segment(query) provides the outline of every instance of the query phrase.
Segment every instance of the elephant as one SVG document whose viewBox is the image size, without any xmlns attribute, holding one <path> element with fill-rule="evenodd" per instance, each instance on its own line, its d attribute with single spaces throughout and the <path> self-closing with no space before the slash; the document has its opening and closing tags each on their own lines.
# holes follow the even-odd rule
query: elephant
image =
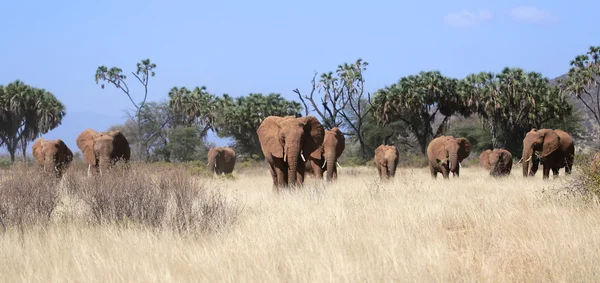
<svg viewBox="0 0 600 283">
<path fill-rule="evenodd" d="M 523 140 L 523 150 L 522 157 L 519 161 L 522 165 L 523 177 L 534 176 L 540 162 L 543 166 L 543 179 L 548 179 L 550 170 L 552 170 L 554 177 L 557 177 L 559 169 L 564 167 L 567 175 L 571 174 L 575 152 L 573 138 L 567 133 L 559 129 L 534 129 L 528 132 Z"/>
<path fill-rule="evenodd" d="M 124 135 L 118 130 L 100 133 L 92 129 L 88 128 L 79 135 L 76 140 L 76 144 L 81 151 L 85 162 L 88 163 L 88 177 L 90 174 L 91 168 L 94 167 L 96 172 L 99 172 L 100 174 L 111 166 L 115 165 L 118 161 L 122 160 L 126 165 L 130 158 L 131 150 L 128 142 Z"/>
<path fill-rule="evenodd" d="M 505 176 L 510 175 L 512 168 L 513 163 L 512 154 L 508 150 L 500 148 L 494 149 L 489 149 L 482 152 L 479 157 L 480 164 L 487 170 L 490 171 L 490 176 Z"/>
<path fill-rule="evenodd" d="M 441 173 L 444 179 L 449 179 L 449 173 L 452 172 L 454 177 L 459 177 L 460 166 L 460 162 L 469 156 L 472 146 L 470 142 L 465 137 L 456 138 L 452 136 L 441 136 L 432 140 L 429 144 L 427 150 L 427 157 L 428 157 L 430 173 L 433 178 L 437 178 L 437 172 Z"/>
<path fill-rule="evenodd" d="M 65 143 L 60 139 L 50 140 L 46 140 L 40 137 L 32 146 L 32 152 L 37 164 L 43 168 L 45 172 L 53 171 L 56 177 L 60 178 L 73 160 L 73 153 Z"/>
<path fill-rule="evenodd" d="M 308 157 L 305 165 L 307 173 L 312 173 L 319 179 L 323 178 L 324 169 L 326 168 L 327 176 L 326 174 L 327 181 L 332 181 L 337 179 L 337 166 L 339 166 L 337 161 L 345 149 L 345 138 L 339 127 L 334 127 L 330 130 L 325 130 L 325 135 L 323 143 L 321 147 L 321 159 L 318 160 Z"/>
<path fill-rule="evenodd" d="M 216 173 L 217 175 L 226 174 L 231 174 L 234 168 L 236 160 L 236 152 L 232 148 L 226 147 L 216 147 L 210 149 L 208 153 L 208 163 L 207 165 L 212 173 Z"/>
<path fill-rule="evenodd" d="M 375 164 L 377 168 L 379 176 L 381 180 L 386 180 L 390 178 L 394 178 L 396 173 L 396 169 L 399 161 L 399 153 L 397 147 L 394 145 L 390 145 L 382 144 L 375 149 Z"/>
<path fill-rule="evenodd" d="M 290 116 L 281 117 L 279 116 L 270 116 L 264 119 L 257 130 L 257 133 L 262 151 L 269 165 L 274 187 L 278 190 L 281 187 L 297 187 L 302 186 L 304 179 L 306 157 L 319 161 L 322 159 L 321 149 L 324 139 L 324 129 L 320 122 L 313 116 L 298 117 Z M 302 161 L 298 161 L 301 157 Z"/>
</svg>

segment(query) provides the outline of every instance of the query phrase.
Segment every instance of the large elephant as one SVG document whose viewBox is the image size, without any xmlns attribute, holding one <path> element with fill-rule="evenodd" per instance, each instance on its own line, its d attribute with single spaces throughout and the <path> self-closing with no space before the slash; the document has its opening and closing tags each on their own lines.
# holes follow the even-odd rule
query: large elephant
<svg viewBox="0 0 600 283">
<path fill-rule="evenodd" d="M 534 129 L 527 133 L 523 141 L 523 150 L 522 157 L 519 161 L 522 165 L 523 177 L 534 176 L 537 171 L 538 163 L 543 164 L 543 179 L 549 178 L 549 173 L 551 169 L 557 178 L 559 169 L 565 167 L 566 174 L 570 174 L 572 169 L 574 157 L 574 145 L 573 138 L 567 133 L 559 129 L 554 130 L 550 129 Z"/>
<path fill-rule="evenodd" d="M 512 155 L 509 151 L 505 149 L 498 148 L 493 150 L 489 149 L 482 152 L 479 157 L 480 159 L 480 163 L 485 169 L 489 171 L 491 176 L 505 176 L 510 175 L 512 168 L 513 162 Z"/>
<path fill-rule="evenodd" d="M 317 160 L 309 156 L 305 162 L 306 172 L 314 174 L 319 179 L 323 178 L 324 169 L 326 168 L 327 173 L 326 177 L 328 181 L 336 180 L 338 175 L 337 172 L 337 166 L 339 166 L 337 161 L 345 149 L 345 138 L 339 127 L 335 127 L 330 130 L 325 130 L 325 135 L 323 144 L 321 147 L 321 158 Z"/>
<path fill-rule="evenodd" d="M 236 155 L 235 151 L 231 148 L 227 147 L 218 147 L 214 148 L 211 148 L 208 153 L 208 162 L 207 166 L 212 173 L 216 173 L 217 175 L 226 174 L 231 174 L 234 168 L 236 160 Z"/>
<path fill-rule="evenodd" d="M 110 166 L 115 165 L 119 160 L 123 160 L 126 164 L 130 158 L 130 147 L 128 142 L 124 135 L 118 130 L 100 133 L 92 129 L 88 128 L 81 133 L 77 138 L 76 142 L 78 147 L 81 151 L 85 162 L 88 163 L 88 177 L 90 174 L 91 168 L 94 167 L 96 172 L 102 173 L 104 171 Z"/>
<path fill-rule="evenodd" d="M 377 168 L 380 179 L 387 179 L 395 177 L 396 171 L 397 166 L 399 161 L 399 153 L 395 145 L 387 145 L 383 144 L 375 149 L 375 164 Z"/>
<path fill-rule="evenodd" d="M 54 172 L 56 176 L 60 178 L 73 160 L 73 153 L 61 139 L 47 140 L 40 138 L 32 145 L 32 153 L 38 165 L 42 167 L 45 172 Z"/>
<path fill-rule="evenodd" d="M 449 173 L 452 172 L 454 177 L 459 177 L 460 166 L 460 162 L 469 156 L 472 145 L 466 138 L 456 138 L 452 136 L 441 136 L 432 140 L 428 146 L 427 151 L 427 155 L 429 163 L 430 172 L 433 178 L 437 178 L 437 173 L 441 173 L 444 179 L 449 178 Z"/>
<path fill-rule="evenodd" d="M 263 120 L 257 131 L 257 133 L 262 150 L 266 160 L 269 164 L 273 183 L 276 188 L 288 186 L 301 186 L 304 180 L 306 156 L 314 160 L 320 160 L 322 157 L 320 148 L 324 140 L 324 129 L 320 122 L 313 116 L 300 117 L 288 116 L 283 117 L 275 116 L 269 116 Z"/>
</svg>

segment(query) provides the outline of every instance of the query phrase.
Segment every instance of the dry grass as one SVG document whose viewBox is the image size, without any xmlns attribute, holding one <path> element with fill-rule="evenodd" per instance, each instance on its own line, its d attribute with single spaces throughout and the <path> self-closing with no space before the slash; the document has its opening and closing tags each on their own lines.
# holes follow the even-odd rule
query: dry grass
<svg viewBox="0 0 600 283">
<path fill-rule="evenodd" d="M 543 181 L 540 174 L 534 179 L 523 179 L 517 166 L 510 177 L 495 179 L 479 168 L 463 168 L 460 179 L 431 180 L 427 169 L 401 169 L 393 181 L 381 185 L 373 168 L 342 168 L 338 183 L 327 185 L 309 179 L 303 191 L 277 195 L 272 192 L 270 176 L 264 168 L 237 174 L 234 179 L 220 178 L 189 181 L 179 173 L 133 173 L 132 182 L 148 184 L 135 186 L 134 191 L 150 187 L 170 193 L 181 186 L 179 201 L 186 202 L 189 197 L 195 203 L 213 204 L 213 209 L 195 210 L 183 204 L 178 205 L 191 216 L 178 218 L 176 211 L 178 197 L 173 193 L 159 226 L 145 221 L 143 216 L 133 216 L 135 225 L 124 225 L 122 218 L 110 216 L 99 224 L 89 213 L 90 205 L 75 188 L 66 189 L 68 176 L 60 184 L 60 200 L 47 225 L 27 225 L 22 234 L 16 226 L 8 226 L 0 242 L 0 282 L 171 282 L 453 282 L 457 281 L 484 282 L 571 282 L 596 281 L 600 276 L 600 210 L 592 204 L 545 194 L 545 190 L 564 187 L 568 180 L 561 171 L 561 179 Z M 208 230 L 194 228 L 192 233 L 181 233 L 177 219 L 187 219 L 188 225 L 207 226 L 206 221 L 220 224 Z M 199 187 L 198 193 L 181 193 Z M 160 205 L 161 201 L 150 197 L 151 201 Z M 103 184 L 114 184 L 114 179 Z"/>
</svg>

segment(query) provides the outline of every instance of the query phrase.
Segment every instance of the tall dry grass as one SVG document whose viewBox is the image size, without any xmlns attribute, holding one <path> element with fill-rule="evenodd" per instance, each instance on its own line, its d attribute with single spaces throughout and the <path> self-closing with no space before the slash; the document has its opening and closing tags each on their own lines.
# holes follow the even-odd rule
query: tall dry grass
<svg viewBox="0 0 600 283">
<path fill-rule="evenodd" d="M 463 168 L 460 179 L 431 180 L 427 169 L 401 169 L 393 181 L 380 183 L 374 168 L 342 168 L 338 182 L 328 185 L 310 178 L 302 190 L 291 193 L 273 194 L 270 176 L 265 168 L 244 171 L 233 178 L 212 178 L 192 177 L 181 171 L 160 172 L 134 166 L 128 175 L 100 181 L 101 185 L 93 185 L 77 171 L 71 172 L 55 187 L 58 192 L 57 205 L 43 225 L 33 222 L 20 227 L 11 221 L 0 242 L 0 281 L 5 282 L 173 282 L 453 282 L 457 281 L 498 282 L 567 282 L 596 281 L 600 276 L 600 210 L 592 203 L 546 193 L 569 186 L 571 177 L 565 177 L 562 171 L 559 179 L 542 180 L 540 174 L 532 179 L 522 179 L 517 166 L 510 177 L 494 179 L 480 168 Z M 93 207 L 99 202 L 95 194 L 107 194 L 108 210 L 96 213 Z M 2 189 L 15 180 L 10 176 L 2 176 Z M 44 214 L 29 213 L 44 220 Z"/>
</svg>

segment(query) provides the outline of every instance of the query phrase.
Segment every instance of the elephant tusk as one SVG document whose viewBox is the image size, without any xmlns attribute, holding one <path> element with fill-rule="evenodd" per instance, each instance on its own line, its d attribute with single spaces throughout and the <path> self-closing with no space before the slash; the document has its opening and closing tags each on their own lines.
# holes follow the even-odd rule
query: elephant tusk
<svg viewBox="0 0 600 283">
<path fill-rule="evenodd" d="M 532 156 L 531 156 L 524 162 L 529 162 L 531 160 Z"/>
<path fill-rule="evenodd" d="M 284 153 L 283 160 L 285 163 L 287 160 L 287 155 L 288 154 Z"/>
<path fill-rule="evenodd" d="M 462 166 L 460 162 L 459 163 L 459 168 L 462 168 Z"/>
<path fill-rule="evenodd" d="M 519 164 L 522 163 L 523 159 L 522 157 L 518 162 Z"/>
<path fill-rule="evenodd" d="M 54 166 L 54 170 L 57 172 L 59 172 L 58 168 L 56 167 L 58 166 Z"/>
<path fill-rule="evenodd" d="M 336 164 L 341 170 L 342 166 L 337 162 L 336 163 Z"/>
<path fill-rule="evenodd" d="M 325 167 L 327 163 L 327 160 L 326 159 L 322 166 L 322 168 L 326 168 Z"/>
<path fill-rule="evenodd" d="M 305 158 L 302 152 L 301 151 L 300 155 L 304 163 L 305 162 L 306 162 Z"/>
</svg>

